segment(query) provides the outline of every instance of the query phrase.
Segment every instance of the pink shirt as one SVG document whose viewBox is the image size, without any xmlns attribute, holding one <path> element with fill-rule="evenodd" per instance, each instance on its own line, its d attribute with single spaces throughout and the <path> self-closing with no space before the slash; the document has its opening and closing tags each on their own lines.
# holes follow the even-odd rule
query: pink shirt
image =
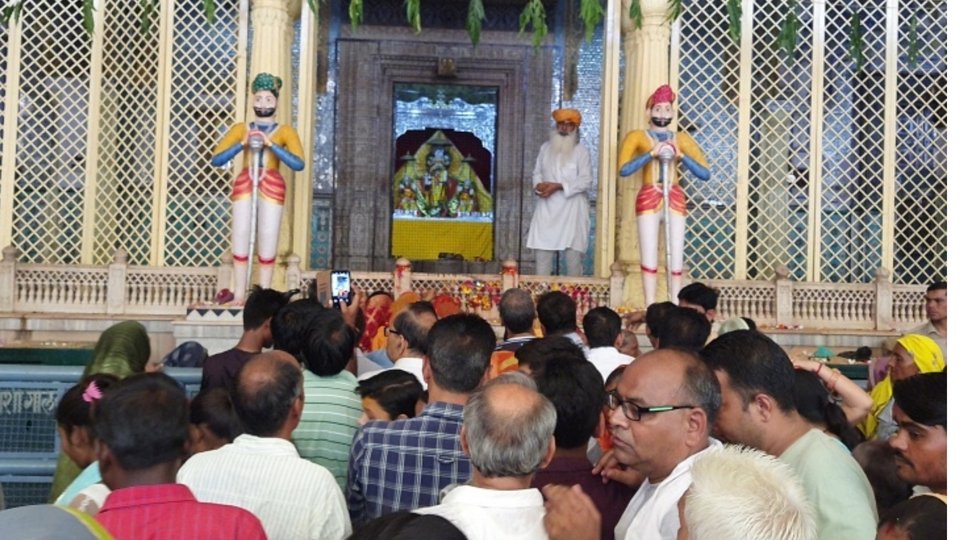
<svg viewBox="0 0 960 540">
<path fill-rule="evenodd" d="M 96 518 L 117 540 L 157 540 L 175 538 L 182 540 L 214 540 L 218 539 L 251 540 L 266 540 L 266 535 L 259 521 L 252 513 L 240 508 L 217 504 L 198 502 L 187 486 L 180 484 L 160 484 L 123 488 L 111 492 Z"/>
</svg>

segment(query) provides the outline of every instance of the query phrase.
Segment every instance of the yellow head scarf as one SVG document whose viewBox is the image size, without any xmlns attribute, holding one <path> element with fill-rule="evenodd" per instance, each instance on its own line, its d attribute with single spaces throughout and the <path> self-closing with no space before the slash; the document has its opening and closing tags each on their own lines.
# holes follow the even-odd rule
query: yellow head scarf
<svg viewBox="0 0 960 540">
<path fill-rule="evenodd" d="M 939 372 L 945 370 L 945 362 L 942 351 L 937 343 L 927 336 L 916 334 L 908 334 L 898 339 L 897 343 L 910 353 L 920 373 Z M 878 417 L 892 397 L 893 384 L 889 371 L 884 379 L 873 388 L 871 394 L 874 404 L 869 415 L 859 427 L 868 440 L 874 438 L 878 425 Z"/>
</svg>

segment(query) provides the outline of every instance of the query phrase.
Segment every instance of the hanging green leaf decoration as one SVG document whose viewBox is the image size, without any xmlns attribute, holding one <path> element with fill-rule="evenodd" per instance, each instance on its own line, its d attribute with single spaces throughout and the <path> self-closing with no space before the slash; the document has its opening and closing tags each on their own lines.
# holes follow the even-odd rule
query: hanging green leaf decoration
<svg viewBox="0 0 960 540">
<path fill-rule="evenodd" d="M 520 28 L 520 34 L 524 32 L 528 26 L 532 26 L 533 34 L 533 43 L 534 47 L 539 47 L 548 32 L 548 27 L 546 21 L 546 12 L 541 0 L 529 0 L 522 12 L 521 12 L 519 24 Z"/>
<path fill-rule="evenodd" d="M 479 42 L 482 25 L 482 21 L 485 20 L 485 13 L 482 0 L 470 0 L 468 7 L 468 11 L 466 25 L 467 32 L 473 45 L 476 46 Z"/>
<path fill-rule="evenodd" d="M 320 17 L 319 7 L 318 0 L 307 0 L 308 6 L 313 13 L 318 20 Z"/>
<path fill-rule="evenodd" d="M 916 68 L 919 56 L 918 31 L 918 23 L 916 14 L 913 14 L 909 21 L 907 54 L 908 58 L 908 64 L 910 68 Z"/>
<path fill-rule="evenodd" d="M 351 26 L 352 30 L 356 30 L 358 26 L 362 21 L 363 11 L 363 0 L 350 0 L 348 8 L 348 16 L 351 22 Z"/>
<path fill-rule="evenodd" d="M 140 31 L 144 34 L 148 33 L 150 28 L 153 17 L 156 11 L 156 5 L 155 0 L 140 0 Z"/>
<path fill-rule="evenodd" d="M 742 0 L 727 0 L 728 30 L 731 40 L 736 43 L 740 42 L 742 34 Z"/>
<path fill-rule="evenodd" d="M 215 20 L 216 12 L 216 0 L 204 0 L 204 10 L 206 19 L 209 24 L 213 24 Z"/>
<path fill-rule="evenodd" d="M 798 37 L 798 33 L 800 26 L 800 22 L 797 13 L 797 0 L 790 0 L 787 13 L 775 42 L 777 47 L 787 56 L 788 63 L 793 63 Z"/>
<path fill-rule="evenodd" d="M 605 13 L 603 8 L 598 0 L 580 0 L 580 17 L 585 26 L 584 42 L 590 42 L 596 27 L 603 18 Z"/>
<path fill-rule="evenodd" d="M 850 18 L 849 36 L 848 59 L 854 61 L 858 72 L 861 70 L 866 60 L 864 50 L 862 22 L 858 11 L 853 11 Z"/>
<path fill-rule="evenodd" d="M 671 23 L 679 19 L 683 9 L 682 0 L 670 0 L 668 18 L 668 22 Z"/>
<path fill-rule="evenodd" d="M 640 0 L 631 0 L 628 16 L 634 23 L 638 29 L 642 27 L 643 23 L 643 14 L 640 3 Z"/>
<path fill-rule="evenodd" d="M 5 4 L 0 10 L 0 22 L 5 26 L 9 26 L 12 20 L 15 22 L 19 20 L 23 2 L 21 0 L 14 4 Z"/>
<path fill-rule="evenodd" d="M 94 0 L 83 0 L 82 10 L 83 22 L 83 27 L 88 35 L 92 35 L 94 30 Z"/>
<path fill-rule="evenodd" d="M 406 11 L 406 17 L 408 22 L 414 30 L 417 35 L 422 31 L 421 25 L 420 0 L 404 0 Z"/>
</svg>

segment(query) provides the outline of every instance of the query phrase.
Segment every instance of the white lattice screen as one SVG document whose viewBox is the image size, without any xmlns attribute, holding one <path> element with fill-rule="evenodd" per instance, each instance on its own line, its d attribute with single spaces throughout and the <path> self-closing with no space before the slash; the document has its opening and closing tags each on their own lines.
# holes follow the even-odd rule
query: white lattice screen
<svg viewBox="0 0 960 540">
<path fill-rule="evenodd" d="M 159 1 L 145 32 L 140 29 L 141 3 L 127 0 L 103 0 L 95 11 L 96 31 L 92 37 L 83 32 L 81 3 L 55 0 L 25 0 L 18 28 L 20 35 L 19 56 L 10 55 L 8 30 L 0 28 L 0 92 L 5 109 L 16 111 L 16 148 L 0 148 L 0 167 L 16 167 L 3 176 L 7 185 L 0 185 L 0 206 L 4 192 L 13 196 L 9 235 L 23 262 L 58 264 L 109 264 L 116 249 L 125 248 L 133 265 L 199 266 L 216 264 L 228 244 L 230 224 L 228 195 L 231 173 L 209 165 L 210 151 L 235 118 L 237 95 L 238 50 L 239 20 L 245 20 L 249 2 L 218 2 L 214 24 L 207 24 L 200 0 Z M 19 90 L 19 100 L 8 102 L 9 74 Z"/>
<path fill-rule="evenodd" d="M 799 0 L 797 46 L 792 62 L 775 45 L 791 3 L 784 0 L 743 0 L 744 21 L 742 39 L 735 43 L 728 34 L 727 0 L 688 0 L 680 22 L 679 77 L 681 128 L 692 132 L 709 158 L 712 177 L 706 184 L 684 176 L 691 207 L 686 255 L 694 279 L 771 279 L 775 264 L 787 264 L 794 279 L 835 282 L 869 282 L 881 265 L 892 269 L 895 283 L 926 283 L 946 277 L 946 18 L 944 1 L 904 0 L 825 0 L 816 10 L 813 0 Z M 864 61 L 860 70 L 850 56 L 850 27 L 853 10 L 860 14 Z M 910 62 L 910 34 L 916 32 L 916 61 Z M 888 36 L 887 21 L 895 16 L 899 33 Z M 896 47 L 897 66 L 888 65 L 888 47 Z"/>
<path fill-rule="evenodd" d="M 24 1 L 20 25 L 21 34 L 16 155 L 16 175 L 13 206 L 13 243 L 21 250 L 21 261 L 66 264 L 80 263 L 87 148 L 91 44 L 81 25 L 82 14 L 79 9 L 64 9 L 62 3 L 54 0 Z"/>
<path fill-rule="evenodd" d="M 92 237 L 94 264 L 107 264 L 113 259 L 113 252 L 118 246 L 127 249 L 130 264 L 149 264 L 153 223 L 154 178 L 157 165 L 156 138 L 160 59 L 159 15 L 155 13 L 147 33 L 131 22 L 138 20 L 140 5 L 124 0 L 112 0 L 106 4 L 104 11 L 101 93 L 99 106 L 100 122 L 98 145 L 95 233 Z"/>
<path fill-rule="evenodd" d="M 181 0 L 177 5 L 174 23 L 169 129 L 168 166 L 166 172 L 167 203 L 165 210 L 165 246 L 163 264 L 169 266 L 190 266 L 215 265 L 229 245 L 230 223 L 230 204 L 228 198 L 232 175 L 229 170 L 216 169 L 209 165 L 210 152 L 235 119 L 239 11 L 235 3 L 218 1 L 216 17 L 218 24 L 212 27 L 205 24 L 202 2 Z"/>
<path fill-rule="evenodd" d="M 946 1 L 916 0 L 901 0 L 897 57 L 898 63 L 896 126 L 896 182 L 895 211 L 898 218 L 894 228 L 894 277 L 899 281 L 925 283 L 946 278 L 947 266 L 946 223 L 947 167 L 946 111 L 947 77 L 946 42 L 947 34 Z M 912 16 L 916 16 L 916 29 L 918 45 L 916 62 L 910 63 L 909 39 Z"/>
<path fill-rule="evenodd" d="M 863 36 L 865 63 L 860 71 L 848 57 L 850 13 L 844 2 L 829 2 L 826 7 L 824 83 L 823 153 L 821 210 L 822 230 L 819 246 L 822 254 L 820 269 L 822 280 L 834 282 L 865 282 L 873 279 L 877 268 L 882 267 L 881 248 L 883 169 L 886 30 L 882 24 L 869 24 Z M 885 21 L 885 0 L 869 0 L 859 3 L 870 21 Z"/>
<path fill-rule="evenodd" d="M 718 279 L 733 279 L 735 270 L 734 253 L 738 153 L 737 136 L 739 125 L 737 102 L 740 80 L 740 57 L 737 53 L 737 46 L 725 32 L 718 32 L 718 22 L 725 17 L 725 0 L 693 3 L 686 8 L 689 15 L 684 17 L 680 65 L 680 127 L 695 137 L 708 159 L 711 170 L 711 179 L 703 183 L 686 170 L 683 179 L 688 197 L 694 204 L 687 221 L 687 241 L 684 259 L 690 264 L 693 277 L 714 276 Z M 696 51 L 696 54 L 684 54 L 686 50 Z"/>
</svg>

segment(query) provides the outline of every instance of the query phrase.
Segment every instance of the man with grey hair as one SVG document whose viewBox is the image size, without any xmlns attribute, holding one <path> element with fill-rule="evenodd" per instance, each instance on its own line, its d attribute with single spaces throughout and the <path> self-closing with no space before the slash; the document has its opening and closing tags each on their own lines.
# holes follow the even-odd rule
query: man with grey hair
<svg viewBox="0 0 960 540">
<path fill-rule="evenodd" d="M 690 470 L 693 464 L 707 453 L 721 447 L 721 443 L 710 436 L 721 402 L 720 386 L 715 375 L 694 352 L 676 349 L 660 349 L 637 358 L 626 369 L 616 388 L 607 394 L 607 405 L 612 411 L 608 421 L 613 438 L 613 450 L 602 458 L 596 469 L 606 478 L 640 486 L 615 528 L 616 540 L 638 540 L 675 538 L 680 525 L 677 503 L 690 484 Z"/>
<path fill-rule="evenodd" d="M 387 356 L 394 366 L 387 369 L 399 369 L 415 375 L 426 391 L 427 385 L 423 375 L 423 367 L 427 346 L 427 339 L 429 332 L 438 319 L 436 312 L 431 303 L 424 301 L 417 301 L 405 307 L 393 316 L 386 330 L 387 341 L 385 347 Z M 360 375 L 357 380 L 366 380 L 386 370 L 375 370 Z"/>
<path fill-rule="evenodd" d="M 552 403 L 536 390 L 534 383 L 525 375 L 518 373 L 507 373 L 493 380 L 470 396 L 464 410 L 464 421 L 460 436 L 461 446 L 470 459 L 473 470 L 469 485 L 458 486 L 448 491 L 437 506 L 420 509 L 418 513 L 439 515 L 449 520 L 471 540 L 510 538 L 514 539 L 547 540 L 547 534 L 543 526 L 544 502 L 540 492 L 531 486 L 534 473 L 549 464 L 555 452 L 553 433 L 556 422 L 556 412 Z"/>
</svg>

